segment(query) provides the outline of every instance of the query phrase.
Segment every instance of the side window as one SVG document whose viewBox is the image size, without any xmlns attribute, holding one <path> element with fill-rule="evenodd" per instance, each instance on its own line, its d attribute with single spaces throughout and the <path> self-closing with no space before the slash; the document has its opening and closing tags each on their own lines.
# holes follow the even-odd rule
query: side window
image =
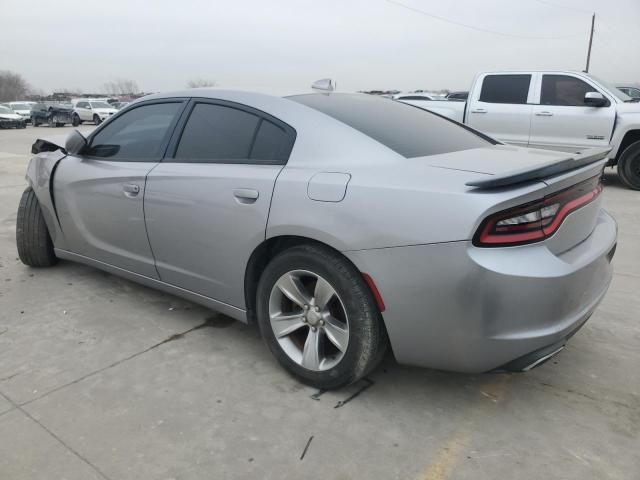
<svg viewBox="0 0 640 480">
<path fill-rule="evenodd" d="M 597 90 L 585 82 L 577 78 L 563 75 L 544 75 L 542 81 L 541 98 L 540 103 L 543 105 L 566 106 L 585 106 L 584 97 L 587 92 L 597 92 Z"/>
<path fill-rule="evenodd" d="M 267 162 L 283 163 L 287 161 L 292 147 L 291 139 L 287 132 L 282 128 L 267 120 L 262 119 L 258 132 L 257 132 L 250 156 L 252 160 Z"/>
<path fill-rule="evenodd" d="M 77 105 L 78 108 L 88 108 L 88 102 L 78 102 Z"/>
<path fill-rule="evenodd" d="M 178 102 L 145 105 L 135 108 L 112 120 L 99 130 L 91 140 L 91 145 L 87 152 L 89 156 L 121 161 L 134 161 L 157 160 L 162 156 L 161 148 L 172 124 L 182 104 Z"/>
<path fill-rule="evenodd" d="M 512 74 L 508 75 L 487 75 L 484 79 L 479 100 L 488 103 L 513 104 L 526 104 L 531 80 L 531 75 L 517 74 Z"/>
<path fill-rule="evenodd" d="M 207 163 L 282 163 L 287 160 L 291 147 L 290 138 L 285 130 L 279 126 L 252 113 L 228 106 L 204 103 L 200 103 L 195 105 L 185 126 L 174 156 L 180 162 Z"/>
</svg>

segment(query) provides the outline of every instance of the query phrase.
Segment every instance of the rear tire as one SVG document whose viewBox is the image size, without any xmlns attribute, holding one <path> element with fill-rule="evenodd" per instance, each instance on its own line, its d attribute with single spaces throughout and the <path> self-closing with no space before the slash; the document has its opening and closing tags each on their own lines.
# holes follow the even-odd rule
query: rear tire
<svg viewBox="0 0 640 480">
<path fill-rule="evenodd" d="M 74 114 L 72 118 L 72 124 L 75 128 L 76 127 L 82 123 L 80 120 L 79 116 L 76 114 Z"/>
<path fill-rule="evenodd" d="M 631 189 L 640 190 L 640 141 L 637 141 L 626 148 L 618 159 L 617 172 L 620 179 L 624 185 Z"/>
<path fill-rule="evenodd" d="M 34 267 L 48 267 L 53 265 L 58 262 L 53 249 L 53 244 L 43 217 L 39 203 L 33 189 L 30 187 L 24 191 L 19 204 L 16 226 L 16 240 L 19 257 L 24 264 Z"/>
<path fill-rule="evenodd" d="M 101 121 L 99 116 L 98 115 L 94 115 L 93 118 L 94 125 L 100 125 Z"/>
<path fill-rule="evenodd" d="M 257 291 L 257 317 L 262 336 L 279 363 L 294 376 L 302 382 L 320 389 L 335 389 L 355 382 L 373 370 L 383 357 L 387 346 L 387 337 L 382 318 L 372 294 L 361 273 L 346 258 L 326 247 L 317 245 L 301 245 L 287 249 L 272 259 L 261 276 Z M 296 285 L 304 287 L 303 302 L 290 301 L 291 297 L 278 287 L 284 279 L 284 286 L 289 278 L 294 278 Z M 315 361 L 305 361 L 307 345 L 315 343 Z M 321 301 L 322 293 L 316 287 L 323 280 L 326 290 L 334 293 L 323 295 L 331 300 Z M 296 316 L 295 324 L 290 320 L 284 316 Z M 309 317 L 303 312 L 318 311 Z M 275 329 L 279 329 L 279 337 L 276 337 Z M 320 309 L 315 309 L 316 302 Z"/>
</svg>

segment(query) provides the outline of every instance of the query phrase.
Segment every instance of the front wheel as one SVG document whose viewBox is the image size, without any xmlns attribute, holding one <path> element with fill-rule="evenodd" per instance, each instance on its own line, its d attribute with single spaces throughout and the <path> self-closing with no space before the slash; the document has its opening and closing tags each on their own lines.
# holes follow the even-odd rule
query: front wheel
<svg viewBox="0 0 640 480">
<path fill-rule="evenodd" d="M 35 267 L 46 267 L 54 265 L 57 261 L 54 251 L 52 242 L 37 198 L 32 188 L 28 187 L 24 192 L 21 198 L 18 209 L 16 225 L 16 240 L 19 257 L 24 264 Z"/>
<path fill-rule="evenodd" d="M 72 118 L 72 125 L 75 127 L 79 126 L 82 122 L 80 120 L 79 116 L 76 114 L 74 114 Z"/>
<path fill-rule="evenodd" d="M 640 141 L 637 141 L 626 148 L 618 160 L 617 169 L 618 176 L 627 187 L 636 190 L 640 190 Z"/>
<path fill-rule="evenodd" d="M 100 124 L 101 122 L 100 117 L 98 115 L 94 115 L 93 118 L 94 123 L 96 126 Z"/>
<path fill-rule="evenodd" d="M 257 315 L 261 333 L 278 362 L 302 382 L 321 389 L 337 388 L 355 382 L 371 371 L 381 360 L 386 349 L 387 339 L 382 319 L 370 290 L 360 272 L 342 256 L 326 247 L 313 245 L 301 245 L 289 249 L 276 256 L 267 266 L 259 282 L 257 296 Z"/>
</svg>

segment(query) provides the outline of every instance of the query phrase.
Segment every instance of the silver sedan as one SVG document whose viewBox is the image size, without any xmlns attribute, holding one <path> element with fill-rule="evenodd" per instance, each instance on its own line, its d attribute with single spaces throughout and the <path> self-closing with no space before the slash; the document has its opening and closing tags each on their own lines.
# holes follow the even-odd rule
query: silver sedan
<svg viewBox="0 0 640 480">
<path fill-rule="evenodd" d="M 505 146 L 471 129 L 414 106 L 362 94 L 314 93 L 285 97 L 209 89 L 150 96 L 126 106 L 86 138 L 74 131 L 62 147 L 42 139 L 35 142 L 27 174 L 28 184 L 18 209 L 17 244 L 21 261 L 33 267 L 53 266 L 58 259 L 81 262 L 202 304 L 244 322 L 256 322 L 276 359 L 299 380 L 321 388 L 336 388 L 359 379 L 375 367 L 389 345 L 399 363 L 456 371 L 527 370 L 554 356 L 590 316 L 608 289 L 617 234 L 615 221 L 601 208 L 601 177 L 607 151 L 570 154 Z"/>
</svg>

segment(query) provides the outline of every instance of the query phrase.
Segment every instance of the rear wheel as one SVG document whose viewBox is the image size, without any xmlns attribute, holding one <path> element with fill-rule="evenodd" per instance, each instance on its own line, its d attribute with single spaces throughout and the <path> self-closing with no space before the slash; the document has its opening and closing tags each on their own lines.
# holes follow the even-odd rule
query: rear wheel
<svg viewBox="0 0 640 480">
<path fill-rule="evenodd" d="M 80 120 L 79 116 L 76 114 L 74 114 L 72 118 L 72 125 L 75 127 L 81 124 L 82 123 Z"/>
<path fill-rule="evenodd" d="M 100 118 L 96 113 L 93 117 L 93 121 L 95 125 L 99 125 L 101 122 Z"/>
<path fill-rule="evenodd" d="M 24 191 L 19 204 L 16 226 L 16 240 L 19 257 L 24 264 L 34 267 L 46 267 L 54 265 L 57 261 L 53 248 L 53 244 L 43 217 L 39 203 L 33 189 L 29 187 Z"/>
<path fill-rule="evenodd" d="M 622 182 L 629 188 L 636 190 L 640 190 L 640 141 L 637 141 L 626 148 L 618 160 L 617 169 L 618 175 Z"/>
<path fill-rule="evenodd" d="M 33 117 L 32 118 L 32 126 L 36 127 L 39 126 L 39 122 L 37 120 L 35 116 Z"/>
<path fill-rule="evenodd" d="M 262 335 L 276 358 L 287 370 L 304 383 L 323 389 L 337 388 L 355 382 L 373 369 L 380 361 L 386 349 L 387 339 L 381 316 L 371 293 L 360 272 L 342 256 L 326 247 L 311 245 L 300 245 L 287 250 L 279 254 L 268 264 L 259 282 L 257 296 L 257 317 Z"/>
</svg>

